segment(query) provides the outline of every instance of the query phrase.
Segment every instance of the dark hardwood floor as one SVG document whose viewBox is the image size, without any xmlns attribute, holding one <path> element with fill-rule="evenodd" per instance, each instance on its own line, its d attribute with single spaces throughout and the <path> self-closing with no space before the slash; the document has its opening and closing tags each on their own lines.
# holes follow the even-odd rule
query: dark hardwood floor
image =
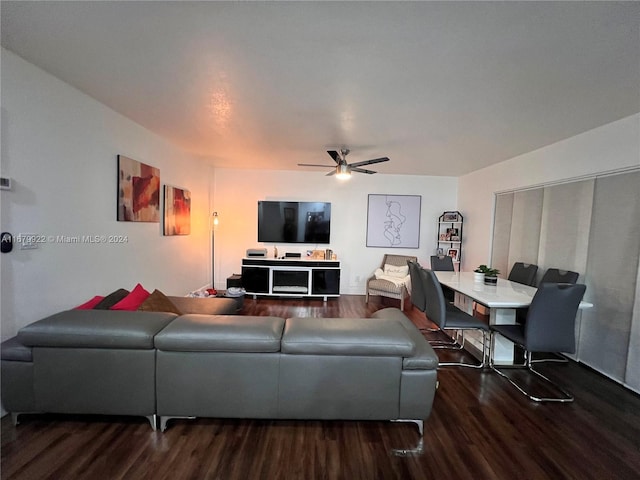
<svg viewBox="0 0 640 480">
<path fill-rule="evenodd" d="M 430 418 L 426 421 L 422 454 L 398 456 L 393 449 L 411 449 L 419 442 L 415 425 L 385 422 L 307 421 L 265 421 L 216 419 L 174 420 L 165 433 L 153 432 L 144 418 L 35 415 L 22 417 L 20 426 L 14 427 L 8 417 L 2 419 L 1 479 L 12 479 L 312 479 L 640 479 L 640 397 L 586 367 L 572 362 L 568 364 L 549 364 L 540 368 L 576 395 L 574 404 L 537 404 L 529 401 L 495 373 L 459 368 L 448 368 L 439 370 L 440 385 Z M 397 306 L 397 302 L 375 298 L 366 306 L 363 296 L 343 296 L 337 300 L 323 301 L 246 299 L 241 314 L 252 315 L 347 317 L 368 316 L 380 307 Z M 418 326 L 429 326 L 422 313 L 409 307 L 406 313 Z"/>
</svg>

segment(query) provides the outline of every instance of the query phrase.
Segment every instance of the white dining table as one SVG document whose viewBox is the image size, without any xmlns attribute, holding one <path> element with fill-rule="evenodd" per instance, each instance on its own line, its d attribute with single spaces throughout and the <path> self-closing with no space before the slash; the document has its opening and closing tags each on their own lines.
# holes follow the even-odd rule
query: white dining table
<svg viewBox="0 0 640 480">
<path fill-rule="evenodd" d="M 496 285 L 488 285 L 474 280 L 474 274 L 469 272 L 434 271 L 441 284 L 446 286 L 455 291 L 455 305 L 462 310 L 472 315 L 474 302 L 483 305 L 489 309 L 489 325 L 516 324 L 516 308 L 525 308 L 530 305 L 537 288 L 499 278 Z M 495 363 L 510 364 L 514 361 L 514 344 L 503 337 L 497 336 L 495 345 L 494 356 Z M 579 309 L 588 308 L 593 306 L 590 302 L 581 301 Z"/>
</svg>

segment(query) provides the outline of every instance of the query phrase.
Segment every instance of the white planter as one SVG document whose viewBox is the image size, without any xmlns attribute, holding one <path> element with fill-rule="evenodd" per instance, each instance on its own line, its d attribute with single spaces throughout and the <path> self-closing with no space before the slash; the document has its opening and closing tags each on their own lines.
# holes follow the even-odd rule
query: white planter
<svg viewBox="0 0 640 480">
<path fill-rule="evenodd" d="M 474 272 L 474 282 L 478 283 L 482 283 L 483 282 L 485 277 L 484 273 Z"/>
</svg>

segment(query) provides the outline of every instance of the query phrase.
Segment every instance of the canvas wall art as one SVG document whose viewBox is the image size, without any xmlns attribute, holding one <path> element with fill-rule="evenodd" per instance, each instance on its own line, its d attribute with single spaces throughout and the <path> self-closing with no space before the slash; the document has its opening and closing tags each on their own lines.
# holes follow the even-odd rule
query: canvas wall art
<svg viewBox="0 0 640 480">
<path fill-rule="evenodd" d="M 158 223 L 160 218 L 160 173 L 159 169 L 145 164 L 122 155 L 118 155 L 118 202 L 117 221 L 152 222 Z"/>
<path fill-rule="evenodd" d="M 179 188 L 165 185 L 164 190 L 164 235 L 190 235 L 190 208 L 191 200 L 189 190 Z"/>
<path fill-rule="evenodd" d="M 366 247 L 405 248 L 419 248 L 421 196 L 417 195 L 387 195 L 369 194 L 368 199 L 367 236 Z"/>
</svg>

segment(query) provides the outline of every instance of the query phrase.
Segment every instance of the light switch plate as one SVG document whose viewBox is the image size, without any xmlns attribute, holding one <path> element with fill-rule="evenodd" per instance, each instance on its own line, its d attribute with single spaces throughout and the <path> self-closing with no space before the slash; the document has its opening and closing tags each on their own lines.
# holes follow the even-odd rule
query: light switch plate
<svg viewBox="0 0 640 480">
<path fill-rule="evenodd" d="M 38 244 L 35 240 L 37 235 L 33 234 L 22 234 L 21 237 L 20 248 L 21 250 L 36 249 L 38 248 Z"/>
</svg>

